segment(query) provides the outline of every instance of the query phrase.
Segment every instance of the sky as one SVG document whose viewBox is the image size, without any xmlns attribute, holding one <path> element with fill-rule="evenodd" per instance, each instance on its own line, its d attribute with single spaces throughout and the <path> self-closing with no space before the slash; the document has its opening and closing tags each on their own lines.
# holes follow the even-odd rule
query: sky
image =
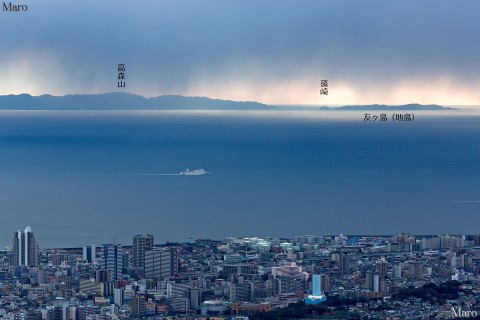
<svg viewBox="0 0 480 320">
<path fill-rule="evenodd" d="M 27 93 L 34 95 L 48 94 L 59 95 L 78 93 L 130 92 L 149 97 L 167 94 L 177 94 L 235 100 L 251 100 L 271 104 L 300 104 L 333 105 L 382 103 L 389 104 L 417 103 L 451 105 L 480 105 L 480 18 L 480 1 L 353 1 L 278 1 L 225 0 L 185 1 L 118 1 L 39 0 L 22 2 L 28 6 L 28 12 L 0 12 L 0 95 Z M 117 63 L 126 64 L 126 88 L 117 88 Z M 320 80 L 329 80 L 329 95 L 320 95 Z"/>
</svg>

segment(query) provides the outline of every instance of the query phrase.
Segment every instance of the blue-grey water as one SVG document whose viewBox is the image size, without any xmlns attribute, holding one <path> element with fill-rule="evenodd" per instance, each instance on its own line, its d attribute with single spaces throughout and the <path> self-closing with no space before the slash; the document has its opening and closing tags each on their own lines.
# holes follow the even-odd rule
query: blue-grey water
<svg viewBox="0 0 480 320">
<path fill-rule="evenodd" d="M 430 116 L 420 113 L 413 122 L 364 122 L 362 112 L 332 116 L 327 112 L 295 112 L 279 111 L 257 112 L 172 112 L 160 111 L 138 112 L 38 112 L 0 111 L 0 247 L 11 245 L 14 231 L 31 226 L 41 247 L 81 246 L 92 243 L 99 244 L 114 241 L 128 245 L 136 233 L 154 233 L 157 243 L 203 237 L 220 239 L 226 236 L 259 236 L 288 237 L 301 234 L 385 234 L 407 232 L 426 234 L 480 232 L 480 117 L 474 115 L 452 116 Z M 187 168 L 196 169 L 203 168 L 213 174 L 200 176 L 161 176 L 147 174 L 176 173 Z"/>
</svg>

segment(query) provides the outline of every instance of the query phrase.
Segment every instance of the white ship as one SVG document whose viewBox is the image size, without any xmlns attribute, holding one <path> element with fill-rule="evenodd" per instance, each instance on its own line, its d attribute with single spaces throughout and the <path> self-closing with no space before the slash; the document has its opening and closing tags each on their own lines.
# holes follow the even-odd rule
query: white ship
<svg viewBox="0 0 480 320">
<path fill-rule="evenodd" d="M 181 171 L 180 174 L 181 175 L 202 175 L 209 174 L 212 172 L 208 172 L 203 169 L 204 168 L 193 170 L 189 170 L 188 167 L 185 171 Z"/>
</svg>

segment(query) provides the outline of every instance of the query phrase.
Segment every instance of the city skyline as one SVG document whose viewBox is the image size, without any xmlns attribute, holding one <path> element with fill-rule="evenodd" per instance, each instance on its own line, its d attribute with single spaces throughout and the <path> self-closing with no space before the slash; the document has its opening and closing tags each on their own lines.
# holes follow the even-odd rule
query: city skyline
<svg viewBox="0 0 480 320">
<path fill-rule="evenodd" d="M 233 320 L 240 315 L 255 319 L 276 319 L 275 314 L 289 314 L 288 319 L 311 319 L 310 315 L 328 315 L 343 318 L 347 306 L 349 318 L 359 319 L 369 317 L 389 319 L 386 315 L 402 316 L 407 319 L 429 319 L 440 315 L 456 317 L 460 314 L 478 315 L 479 306 L 480 233 L 470 237 L 445 235 L 427 238 L 409 233 L 402 233 L 389 237 L 349 237 L 344 235 L 328 236 L 303 235 L 287 239 L 246 238 L 228 237 L 224 240 L 200 239 L 188 243 L 154 246 L 154 236 L 138 234 L 131 238 L 132 247 L 113 244 L 94 245 L 78 248 L 43 249 L 35 253 L 42 256 L 32 263 L 18 264 L 16 251 L 0 250 L 0 318 L 8 320 L 26 319 L 31 320 L 88 320 L 92 317 L 103 320 L 158 318 L 168 315 L 183 319 L 208 319 L 211 315 L 225 320 Z M 33 239 L 32 228 L 26 227 L 24 238 Z M 19 242 L 22 237 L 19 231 L 13 239 L 18 250 Z M 14 300 L 18 303 L 4 303 Z"/>
<path fill-rule="evenodd" d="M 91 261 L 95 251 L 94 249 L 101 249 L 106 246 L 107 251 L 116 246 L 128 248 L 132 251 L 132 268 L 143 268 L 145 263 L 145 251 L 152 250 L 157 247 L 180 244 L 190 244 L 195 242 L 204 240 L 223 241 L 234 238 L 247 240 L 252 239 L 275 241 L 295 242 L 299 238 L 312 238 L 316 239 L 321 238 L 335 238 L 335 237 L 356 239 L 359 238 L 394 238 L 400 236 L 396 233 L 370 234 L 346 234 L 342 233 L 308 234 L 304 234 L 292 236 L 283 236 L 277 237 L 265 235 L 237 235 L 231 234 L 223 238 L 214 238 L 202 237 L 194 239 L 186 235 L 183 236 L 187 241 L 166 241 L 158 243 L 153 241 L 157 236 L 153 233 L 147 233 L 143 234 L 134 232 L 132 235 L 124 239 L 123 244 L 115 238 L 110 241 L 100 241 L 99 245 L 82 243 L 77 246 L 73 246 L 37 247 L 42 250 L 61 249 L 82 249 L 82 254 L 85 260 Z M 418 237 L 422 237 L 426 239 L 442 237 L 468 237 L 473 239 L 480 244 L 480 231 L 477 233 L 439 233 L 435 234 L 403 232 L 400 235 L 412 235 Z M 30 234 L 33 242 L 38 246 L 37 240 L 33 236 L 32 226 L 28 226 L 22 231 L 15 232 L 14 245 L 4 247 L 8 249 L 15 251 L 15 239 L 21 236 L 22 241 L 27 241 L 24 234 Z"/>
<path fill-rule="evenodd" d="M 256 319 L 286 318 L 274 315 L 289 314 L 288 319 L 310 319 L 314 316 L 326 314 L 331 317 L 360 319 L 367 317 L 387 319 L 391 316 L 413 319 L 428 319 L 441 316 L 454 318 L 464 314 L 477 316 L 479 308 L 480 233 L 472 237 L 444 235 L 427 239 L 410 233 L 402 233 L 394 236 L 374 238 L 368 237 L 351 238 L 342 234 L 330 237 L 308 235 L 296 236 L 292 239 L 277 239 L 228 237 L 224 240 L 198 239 L 191 243 L 173 244 L 162 247 L 153 246 L 153 235 L 138 234 L 130 239 L 131 247 L 111 244 L 67 249 L 42 249 L 40 260 L 29 266 L 16 266 L 14 252 L 0 251 L 0 317 L 10 320 L 22 319 L 37 320 L 44 318 L 55 320 L 88 320 L 92 317 L 103 320 L 153 318 L 174 316 L 180 319 L 206 319 L 213 316 L 226 320 L 234 320 L 238 315 Z M 26 227 L 25 232 L 32 233 L 32 228 Z M 145 265 L 139 266 L 138 262 L 143 260 Z M 18 303 L 4 303 L 14 300 Z"/>
</svg>

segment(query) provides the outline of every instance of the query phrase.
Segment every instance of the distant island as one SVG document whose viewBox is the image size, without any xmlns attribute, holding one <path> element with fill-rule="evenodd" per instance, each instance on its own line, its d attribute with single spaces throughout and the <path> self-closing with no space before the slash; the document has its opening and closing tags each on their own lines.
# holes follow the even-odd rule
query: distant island
<svg viewBox="0 0 480 320">
<path fill-rule="evenodd" d="M 348 110 L 352 111 L 361 110 L 388 110 L 392 111 L 403 110 L 457 110 L 456 108 L 446 107 L 434 104 L 426 105 L 411 103 L 413 104 L 397 105 L 393 105 L 395 106 L 381 104 L 365 105 L 354 105 L 338 107 L 320 107 L 319 110 Z"/>
<path fill-rule="evenodd" d="M 44 95 L 38 96 L 33 96 L 28 94 L 10 95 L 6 95 L 0 96 L 0 110 L 267 110 L 275 107 L 256 102 L 246 101 L 236 101 L 213 99 L 205 97 L 189 97 L 177 95 L 164 95 L 156 97 L 148 98 L 139 95 L 127 93 L 105 93 L 103 94 L 76 94 L 61 96 Z"/>
</svg>

